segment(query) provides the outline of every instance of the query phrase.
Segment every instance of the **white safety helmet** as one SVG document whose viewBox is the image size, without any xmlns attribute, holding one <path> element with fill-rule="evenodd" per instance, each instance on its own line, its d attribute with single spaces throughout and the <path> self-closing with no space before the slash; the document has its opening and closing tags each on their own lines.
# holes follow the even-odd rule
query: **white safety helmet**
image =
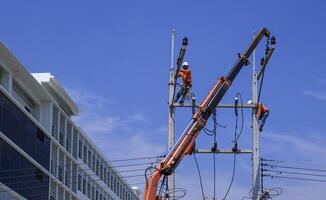
<svg viewBox="0 0 326 200">
<path fill-rule="evenodd" d="M 183 62 L 182 66 L 189 66 L 188 62 L 184 61 L 186 62 Z"/>
<path fill-rule="evenodd" d="M 248 104 L 252 104 L 253 102 L 254 101 L 250 100 L 246 103 Z"/>
</svg>

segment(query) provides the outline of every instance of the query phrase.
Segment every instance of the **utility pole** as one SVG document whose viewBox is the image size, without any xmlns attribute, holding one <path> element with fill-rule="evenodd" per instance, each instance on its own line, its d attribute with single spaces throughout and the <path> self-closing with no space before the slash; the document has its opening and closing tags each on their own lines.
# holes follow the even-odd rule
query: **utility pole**
<svg viewBox="0 0 326 200">
<path fill-rule="evenodd" d="M 169 99 L 168 126 L 168 150 L 169 150 L 174 146 L 175 140 L 175 110 L 174 103 L 175 81 L 174 59 L 174 42 L 175 32 L 173 28 L 172 32 L 171 57 L 171 61 L 169 77 Z M 169 195 L 168 200 L 174 200 L 174 196 L 175 196 L 174 192 L 175 184 L 175 175 L 174 173 L 167 177 L 167 183 L 168 193 Z"/>
<path fill-rule="evenodd" d="M 256 106 L 252 108 L 252 174 L 252 183 L 253 193 L 252 200 L 256 200 L 260 197 L 258 197 L 258 193 L 260 185 L 260 174 L 259 176 L 260 170 L 260 154 L 259 133 L 258 126 L 257 113 L 257 108 Z M 256 51 L 254 51 L 253 54 L 253 64 L 252 85 L 252 101 L 253 105 L 257 105 L 258 102 L 257 83 L 256 62 Z M 255 37 L 255 31 L 252 36 Z"/>
</svg>

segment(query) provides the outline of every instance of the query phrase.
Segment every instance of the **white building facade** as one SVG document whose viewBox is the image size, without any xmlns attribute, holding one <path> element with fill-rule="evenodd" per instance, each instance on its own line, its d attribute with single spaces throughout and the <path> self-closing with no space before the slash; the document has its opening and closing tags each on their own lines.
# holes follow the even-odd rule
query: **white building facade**
<svg viewBox="0 0 326 200">
<path fill-rule="evenodd" d="M 70 118 L 78 114 L 79 110 L 76 104 L 50 73 L 44 73 L 30 74 L 8 49 L 0 42 L 0 199 L 8 200 L 15 199 L 50 200 L 84 200 L 88 199 L 95 200 L 138 200 L 139 196 L 134 192 L 132 188 L 119 174 L 91 140 Z"/>
</svg>

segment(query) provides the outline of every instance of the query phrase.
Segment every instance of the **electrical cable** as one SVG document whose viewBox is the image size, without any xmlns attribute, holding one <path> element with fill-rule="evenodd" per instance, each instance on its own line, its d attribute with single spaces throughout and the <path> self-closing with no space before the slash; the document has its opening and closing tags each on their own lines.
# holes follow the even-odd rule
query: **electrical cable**
<svg viewBox="0 0 326 200">
<path fill-rule="evenodd" d="M 235 175 L 236 165 L 236 154 L 234 154 L 233 167 L 233 169 L 231 181 L 225 194 L 222 200 L 225 200 L 227 197 L 233 184 L 234 179 Z"/>
<path fill-rule="evenodd" d="M 0 170 L 0 173 L 7 172 L 23 171 L 34 170 L 39 167 L 34 166 L 36 167 L 21 168 L 17 169 L 12 169 Z M 118 167 L 132 166 L 134 164 L 128 164 L 130 163 L 122 165 L 114 166 L 109 166 L 113 168 Z M 74 163 L 73 162 L 72 166 L 89 166 L 89 164 L 83 163 L 76 164 Z M 144 162 L 145 163 L 136 163 L 135 165 L 149 164 Z M 45 169 L 49 171 L 48 167 L 47 169 L 46 167 Z M 91 169 L 84 169 L 87 170 L 93 170 Z M 152 157 L 155 158 L 157 157 Z"/>
<path fill-rule="evenodd" d="M 0 180 L 4 178 L 17 178 L 30 177 L 40 175 L 44 175 L 51 174 L 50 172 L 46 173 L 41 172 L 43 171 L 37 172 L 35 173 L 36 168 L 35 167 L 32 173 L 34 174 L 19 175 L 9 176 L 0 176 Z M 89 176 L 99 176 L 107 174 L 108 173 L 103 172 L 103 173 L 96 174 L 92 169 L 85 169 L 81 170 L 75 169 L 77 170 L 67 170 L 64 172 L 72 172 L 79 171 L 83 172 L 86 171 L 90 171 L 94 172 L 94 173 Z M 134 169 L 136 170 L 132 170 L 118 171 L 118 173 L 125 173 L 139 171 L 143 171 L 146 169 Z M 122 178 L 124 177 L 117 174 L 120 178 Z M 75 176 L 69 176 L 72 177 L 77 177 Z"/>
<path fill-rule="evenodd" d="M 20 178 L 29 176 L 46 175 L 47 175 L 49 179 L 51 179 L 50 175 L 53 175 L 50 171 L 46 173 L 43 173 L 42 170 L 40 174 L 36 173 L 32 175 L 10 176 L 12 177 L 10 178 Z M 40 170 L 36 167 L 32 168 L 17 169 L 7 170 L 0 170 L 0 173 L 17 171 L 21 171 L 26 170 L 24 171 L 33 170 L 35 173 L 35 170 Z M 34 180 L 27 181 L 23 181 L 22 180 L 18 181 L 13 181 L 5 184 L 10 184 L 27 183 L 34 182 Z M 119 176 L 120 178 L 137 177 L 141 175 L 131 175 L 129 176 L 124 176 L 126 177 L 120 176 Z M 0 193 L 3 192 L 8 192 L 12 191 L 16 192 L 17 190 L 18 189 L 14 190 L 10 189 L 8 190 L 4 190 L 0 191 Z M 92 181 L 97 182 L 102 181 L 103 183 L 104 179 L 99 178 L 101 179 L 96 180 L 92 180 Z M 31 186 L 33 187 L 23 188 L 26 189 L 32 189 L 37 187 L 39 186 Z M 63 184 L 61 181 L 58 183 L 57 184 L 59 185 L 66 186 L 64 182 Z M 97 175 L 95 176 L 100 176 L 95 173 L 88 176 L 90 176 L 91 177 Z M 73 175 L 68 177 L 72 178 L 70 180 L 71 182 L 73 177 L 77 177 L 79 175 L 73 176 Z M 88 165 L 84 163 L 80 164 L 71 164 L 74 165 Z M 91 170 L 94 171 L 91 169 L 86 169 L 84 170 L 81 171 Z M 69 170 L 69 172 L 73 171 L 74 170 Z M 127 166 L 131 166 L 133 165 L 129 165 Z M 149 163 L 152 164 L 154 163 Z M 78 168 L 77 171 L 78 173 Z M 5 177 L 0 177 L 3 178 Z M 126 166 L 125 164 L 124 166 Z M 130 171 L 132 171 L 131 169 Z M 66 172 L 68 172 L 67 170 Z M 131 183 L 130 185 L 132 185 Z"/>
<path fill-rule="evenodd" d="M 287 166 L 279 165 L 263 164 L 263 166 L 270 166 L 272 168 L 280 168 L 291 169 L 302 170 L 307 171 L 322 172 L 326 172 L 326 170 L 320 169 L 307 168 L 297 167 Z"/>
<path fill-rule="evenodd" d="M 182 198 L 186 196 L 187 190 L 184 188 L 178 188 L 178 187 L 174 189 L 169 191 L 170 192 L 163 192 L 162 196 L 167 196 L 175 200 L 181 199 Z M 173 194 L 174 192 L 174 196 L 171 196 L 171 194 Z M 177 193 L 180 193 L 178 196 Z"/>
<path fill-rule="evenodd" d="M 148 180 L 147 173 L 149 170 L 155 169 L 155 167 L 151 166 L 149 168 L 148 166 L 145 170 L 144 175 L 146 182 L 146 186 L 148 184 Z M 151 172 L 151 174 L 152 174 L 152 173 Z"/>
<path fill-rule="evenodd" d="M 214 200 L 216 199 L 216 155 L 217 154 L 213 153 L 213 173 L 214 171 L 213 176 L 214 181 L 213 188 L 214 186 L 213 193 Z"/>
<path fill-rule="evenodd" d="M 25 189 L 31 189 L 40 188 L 40 186 L 30 186 L 32 187 L 20 188 L 19 188 L 15 190 L 11 189 L 6 190 L 2 190 L 1 189 L 0 194 L 6 192 L 17 192 L 18 190 Z M 11 184 L 16 183 L 29 183 L 34 181 L 22 181 L 20 182 L 11 182 Z M 141 185 L 146 183 L 129 183 L 129 185 Z M 95 182 L 103 181 L 102 179 L 99 179 L 95 180 L 91 180 Z M 55 183 L 61 186 L 67 186 L 63 183 Z M 3 200 L 2 198 L 1 200 Z"/>
<path fill-rule="evenodd" d="M 163 178 L 158 194 L 158 196 L 161 196 L 163 191 L 163 186 L 165 185 L 166 177 L 164 174 Z"/>
<path fill-rule="evenodd" d="M 19 180 L 21 181 L 15 181 L 7 183 L 5 184 L 12 184 L 25 183 L 34 182 L 34 180 L 27 181 L 23 181 Z M 53 175 L 53 174 L 49 172 L 45 173 L 41 172 L 40 174 L 35 173 L 37 174 L 29 175 L 32 176 L 41 175 L 45 175 L 50 176 L 48 175 Z M 130 175 L 132 176 L 128 176 L 122 177 L 124 176 L 118 176 L 121 178 L 125 178 L 136 177 L 136 175 Z M 96 180 L 92 180 L 92 181 L 97 182 L 101 181 L 104 182 L 104 179 L 100 179 L 102 178 Z M 90 174 L 89 177 L 96 176 L 94 175 L 98 176 L 97 174 L 93 173 L 94 174 Z M 71 182 L 73 177 L 78 177 L 78 173 L 76 176 L 68 176 L 72 179 L 70 179 Z M 56 183 L 59 185 L 66 186 L 65 183 Z M 24 175 L 20 176 L 17 176 L 17 178 L 19 178 L 27 176 L 28 175 Z M 7 192 L 11 191 L 15 191 L 10 189 L 11 190 L 6 190 Z M 141 175 L 137 175 L 137 177 L 139 176 Z M 52 177 L 48 177 L 49 179 Z M 86 170 L 81 170 L 84 171 Z M 153 164 L 152 162 L 151 164 Z M 143 176 L 142 174 L 141 176 Z M 2 176 L 1 178 L 3 178 Z M 12 176 L 11 178 L 13 178 Z M 35 168 L 34 169 L 35 171 Z"/>
<path fill-rule="evenodd" d="M 262 76 L 261 78 L 259 90 L 258 97 L 258 102 L 260 102 L 261 93 L 264 79 L 265 69 L 267 68 L 264 68 L 262 72 Z M 264 59 L 263 57 L 264 61 L 264 63 L 267 59 L 267 54 L 268 56 L 267 49 L 269 49 L 269 38 L 267 41 L 266 47 L 266 51 Z"/>
<path fill-rule="evenodd" d="M 309 165 L 309 166 L 313 165 L 326 166 L 326 164 L 325 163 L 315 162 L 299 161 L 286 161 L 282 160 L 266 159 L 262 158 L 262 161 L 267 162 L 285 163 L 295 164 L 304 165 Z"/>
<path fill-rule="evenodd" d="M 243 111 L 243 107 L 241 113 L 242 120 L 241 121 L 241 127 L 240 132 L 241 133 L 237 134 L 238 124 L 238 118 L 237 105 L 235 105 L 235 123 L 234 138 L 233 142 L 235 145 L 234 149 L 237 151 L 237 144 L 238 140 L 242 133 L 243 129 L 244 120 Z M 225 200 L 227 197 L 230 191 L 233 184 L 235 175 L 236 167 L 236 152 L 234 152 L 233 161 L 233 167 L 231 180 L 227 190 L 222 200 Z M 243 104 L 242 102 L 242 98 L 240 93 L 238 92 L 236 95 L 236 99 L 235 104 L 237 104 L 237 98 L 240 98 L 241 104 Z"/>
<path fill-rule="evenodd" d="M 162 155 L 158 156 L 152 156 L 144 157 L 130 158 L 125 159 L 111 160 L 108 162 L 123 162 L 127 161 L 142 160 L 148 159 L 161 158 L 165 156 L 166 155 Z"/>
<path fill-rule="evenodd" d="M 204 200 L 205 200 L 205 196 L 203 187 L 202 178 L 198 162 L 195 154 L 197 153 L 193 153 L 195 162 L 197 169 L 199 178 L 201 191 L 203 199 Z"/>
<path fill-rule="evenodd" d="M 134 164 L 122 165 L 114 166 L 115 168 L 124 167 L 137 166 L 146 165 L 153 164 L 151 163 L 138 163 Z"/>
<path fill-rule="evenodd" d="M 215 130 L 213 138 L 213 145 L 212 149 L 213 155 L 213 194 L 214 200 L 216 199 L 216 155 L 215 153 L 217 149 L 217 135 L 216 131 L 217 127 L 215 126 L 217 126 L 216 113 L 216 109 L 214 109 L 213 114 L 214 128 Z"/>
<path fill-rule="evenodd" d="M 326 183 L 326 180 L 318 179 L 301 178 L 293 177 L 285 176 L 269 175 L 265 175 L 265 176 L 273 178 L 277 178 L 290 179 L 296 180 L 309 181 L 318 182 L 322 182 Z"/>
<path fill-rule="evenodd" d="M 245 123 L 243 106 L 241 106 L 241 126 L 239 134 L 236 133 L 238 131 L 235 131 L 235 134 L 236 134 L 234 143 L 238 142 L 238 141 L 241 136 L 243 132 L 244 124 Z M 240 100 L 241 105 L 243 105 L 243 100 L 240 92 L 237 92 L 236 95 Z M 238 123 L 236 120 L 236 124 Z"/>
<path fill-rule="evenodd" d="M 264 69 L 262 73 L 262 77 L 261 78 L 259 90 L 258 96 L 257 100 L 258 98 L 258 102 L 260 102 L 261 93 L 264 79 L 265 69 Z"/>
<path fill-rule="evenodd" d="M 280 174 L 292 174 L 296 175 L 311 176 L 322 177 L 326 177 L 326 175 L 317 174 L 305 173 L 295 172 L 287 171 L 271 170 L 267 169 L 263 169 L 264 171 L 273 172 Z"/>
</svg>

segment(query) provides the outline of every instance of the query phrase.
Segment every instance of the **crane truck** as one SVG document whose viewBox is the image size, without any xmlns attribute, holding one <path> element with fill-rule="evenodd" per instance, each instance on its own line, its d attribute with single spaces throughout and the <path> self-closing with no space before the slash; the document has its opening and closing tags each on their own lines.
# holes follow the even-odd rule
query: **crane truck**
<svg viewBox="0 0 326 200">
<path fill-rule="evenodd" d="M 266 28 L 262 28 L 258 34 L 254 37 L 246 50 L 242 54 L 238 54 L 238 57 L 233 65 L 228 72 L 219 78 L 216 83 L 203 101 L 198 107 L 197 112 L 193 116 L 187 127 L 184 130 L 180 137 L 164 158 L 157 165 L 152 171 L 150 176 L 147 180 L 143 194 L 143 200 L 162 200 L 162 196 L 157 191 L 159 183 L 161 178 L 172 174 L 180 163 L 186 154 L 191 154 L 193 151 L 193 146 L 196 138 L 205 126 L 207 121 L 212 114 L 219 103 L 243 67 L 249 64 L 249 58 L 260 42 L 265 37 L 267 40 L 265 57 L 270 57 L 270 52 L 273 52 L 275 47 L 275 36 L 270 41 L 270 31 Z M 269 58 L 265 60 L 264 66 L 266 64 L 266 60 L 269 60 Z M 269 46 L 271 43 L 271 50 Z"/>
</svg>

